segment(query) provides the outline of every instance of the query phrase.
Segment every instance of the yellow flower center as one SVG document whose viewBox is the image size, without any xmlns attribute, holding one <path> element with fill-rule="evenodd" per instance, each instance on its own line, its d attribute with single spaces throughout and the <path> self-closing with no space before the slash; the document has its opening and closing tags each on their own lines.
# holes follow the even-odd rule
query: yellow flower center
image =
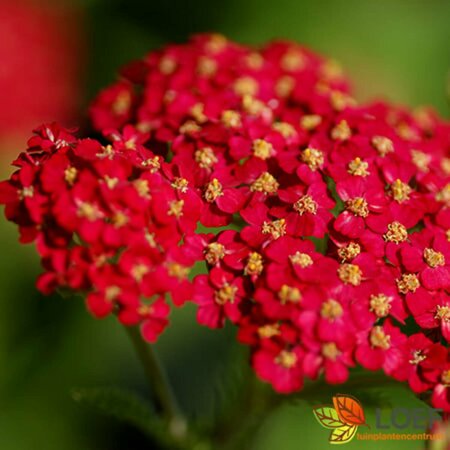
<svg viewBox="0 0 450 450">
<path fill-rule="evenodd" d="M 447 205 L 447 206 L 450 205 L 450 183 L 443 188 L 443 189 L 437 193 L 435 197 L 437 201 L 441 202 Z"/>
<path fill-rule="evenodd" d="M 133 184 L 135 188 L 139 195 L 140 196 L 144 198 L 148 198 L 150 193 L 150 188 L 147 180 L 143 179 L 138 179 L 133 182 Z"/>
<path fill-rule="evenodd" d="M 224 305 L 227 303 L 233 303 L 235 299 L 236 293 L 238 289 L 237 287 L 233 285 L 225 284 L 225 285 L 215 292 L 215 299 L 216 303 L 220 305 Z"/>
<path fill-rule="evenodd" d="M 290 261 L 295 265 L 299 265 L 303 268 L 309 267 L 313 264 L 313 260 L 310 255 L 298 251 L 294 254 L 289 256 Z"/>
<path fill-rule="evenodd" d="M 266 141 L 263 139 L 257 139 L 253 142 L 252 149 L 254 156 L 259 158 L 263 160 L 265 160 L 269 158 L 274 155 L 274 150 L 272 145 L 270 142 Z"/>
<path fill-rule="evenodd" d="M 127 91 L 123 91 L 118 94 L 118 95 L 112 105 L 112 110 L 115 115 L 121 115 L 127 113 L 131 105 L 131 94 Z"/>
<path fill-rule="evenodd" d="M 255 116 L 261 114 L 264 110 L 265 112 L 266 108 L 265 104 L 261 101 L 254 98 L 253 96 L 249 95 L 244 95 L 242 99 L 242 107 L 244 111 L 251 115 Z"/>
<path fill-rule="evenodd" d="M 200 76 L 209 77 L 213 76 L 216 73 L 217 69 L 217 64 L 215 60 L 211 58 L 205 56 L 201 56 L 198 61 L 197 66 L 197 72 Z"/>
<path fill-rule="evenodd" d="M 78 206 L 77 213 L 78 217 L 84 218 L 90 221 L 94 221 L 101 218 L 102 217 L 102 213 L 101 212 L 96 205 L 93 204 L 88 202 L 80 202 Z"/>
<path fill-rule="evenodd" d="M 434 127 L 434 120 L 433 116 L 428 108 L 424 107 L 415 107 L 412 113 L 414 118 L 417 123 L 424 131 L 428 132 L 432 132 Z"/>
<path fill-rule="evenodd" d="M 271 338 L 280 334 L 280 328 L 279 324 L 275 323 L 273 324 L 267 324 L 259 327 L 258 330 L 258 335 L 262 338 Z"/>
<path fill-rule="evenodd" d="M 370 333 L 370 342 L 372 346 L 376 348 L 380 348 L 384 350 L 386 350 L 390 348 L 390 336 L 386 334 L 381 326 L 376 326 L 374 327 L 373 327 Z"/>
<path fill-rule="evenodd" d="M 137 124 L 135 126 L 137 131 L 144 133 L 150 132 L 154 127 L 154 125 L 149 121 L 144 120 L 137 122 Z"/>
<path fill-rule="evenodd" d="M 238 78 L 234 83 L 233 89 L 236 94 L 241 97 L 245 95 L 255 96 L 259 90 L 259 86 L 257 81 L 253 78 L 248 76 L 243 76 L 245 77 Z"/>
<path fill-rule="evenodd" d="M 293 204 L 293 209 L 300 215 L 302 215 L 306 213 L 316 214 L 318 206 L 318 205 L 313 199 L 310 195 L 304 195 Z"/>
<path fill-rule="evenodd" d="M 338 269 L 338 276 L 344 283 L 354 285 L 352 286 L 357 286 L 361 283 L 362 277 L 362 271 L 358 265 L 347 263 L 343 263 Z"/>
<path fill-rule="evenodd" d="M 119 179 L 115 177 L 110 177 L 107 175 L 105 175 L 103 179 L 103 181 L 109 189 L 112 189 L 116 187 L 119 182 Z"/>
<path fill-rule="evenodd" d="M 402 274 L 401 278 L 396 280 L 398 289 L 400 293 L 406 294 L 409 292 L 414 292 L 420 287 L 420 283 L 419 280 L 415 274 Z"/>
<path fill-rule="evenodd" d="M 371 141 L 373 147 L 376 149 L 380 156 L 384 157 L 385 156 L 389 153 L 394 152 L 394 146 L 392 140 L 386 137 L 382 136 L 374 136 Z"/>
<path fill-rule="evenodd" d="M 322 118 L 320 115 L 312 114 L 310 115 L 304 115 L 300 120 L 300 127 L 306 131 L 310 131 L 316 128 L 322 122 Z"/>
<path fill-rule="evenodd" d="M 117 298 L 121 293 L 121 289 L 117 286 L 113 286 L 108 286 L 105 290 L 105 300 L 109 302 L 111 302 L 117 299 Z"/>
<path fill-rule="evenodd" d="M 412 191 L 411 187 L 407 184 L 402 182 L 400 179 L 396 179 L 390 186 L 389 190 L 389 194 L 399 203 L 402 203 L 408 200 L 409 200 L 409 195 Z"/>
<path fill-rule="evenodd" d="M 191 115 L 197 123 L 201 124 L 207 121 L 207 117 L 204 113 L 204 105 L 201 103 L 196 103 L 190 110 Z"/>
<path fill-rule="evenodd" d="M 342 317 L 343 313 L 343 309 L 341 304 L 337 301 L 333 299 L 329 299 L 322 304 L 320 313 L 322 318 L 329 320 L 331 322 Z"/>
<path fill-rule="evenodd" d="M 347 140 L 351 137 L 351 130 L 346 120 L 342 120 L 333 128 L 331 132 L 331 136 L 333 140 L 338 140 L 342 141 Z"/>
<path fill-rule="evenodd" d="M 205 259 L 209 264 L 214 265 L 218 263 L 225 255 L 225 248 L 222 244 L 217 242 L 213 242 L 213 243 L 208 244 L 204 252 L 205 256 Z"/>
<path fill-rule="evenodd" d="M 194 120 L 188 120 L 182 124 L 179 129 L 179 132 L 182 134 L 191 135 L 202 130 L 201 126 L 197 124 Z"/>
<path fill-rule="evenodd" d="M 120 228 L 124 226 L 128 223 L 129 219 L 127 215 L 123 212 L 119 211 L 120 212 L 117 212 L 113 215 L 111 220 L 113 225 L 117 228 Z"/>
<path fill-rule="evenodd" d="M 339 111 L 341 111 L 350 106 L 354 106 L 356 103 L 355 99 L 354 99 L 348 95 L 340 91 L 332 90 L 330 96 L 330 101 L 332 106 L 334 110 Z"/>
<path fill-rule="evenodd" d="M 280 61 L 280 65 L 283 70 L 288 71 L 297 71 L 303 68 L 305 64 L 305 60 L 304 56 L 299 49 L 292 48 L 288 50 L 282 57 Z"/>
<path fill-rule="evenodd" d="M 205 194 L 204 192 L 204 197 L 207 202 L 212 203 L 219 197 L 223 195 L 224 195 L 223 192 L 221 183 L 219 182 L 217 178 L 214 178 L 213 180 L 206 185 Z"/>
<path fill-rule="evenodd" d="M 221 117 L 221 121 L 224 126 L 228 128 L 236 128 L 241 126 L 242 125 L 241 120 L 241 115 L 236 111 L 230 110 L 226 110 L 222 112 Z"/>
<path fill-rule="evenodd" d="M 96 154 L 96 158 L 97 157 L 100 159 L 113 159 L 114 153 L 115 152 L 113 147 L 109 144 L 103 147 L 102 146 L 102 151 Z"/>
<path fill-rule="evenodd" d="M 335 361 L 341 353 L 334 342 L 330 342 L 322 345 L 321 350 L 322 355 L 326 358 Z"/>
<path fill-rule="evenodd" d="M 172 183 L 171 186 L 175 189 L 183 193 L 186 193 L 188 189 L 188 185 L 189 183 L 187 179 L 180 177 L 176 177 Z"/>
<path fill-rule="evenodd" d="M 255 276 L 260 275 L 263 270 L 263 260 L 262 256 L 258 253 L 256 252 L 252 252 L 249 256 L 246 265 L 244 269 L 244 274 L 246 275 Z"/>
<path fill-rule="evenodd" d="M 298 360 L 297 355 L 293 352 L 292 352 L 284 350 L 280 352 L 280 353 L 275 359 L 275 363 L 281 366 L 286 369 L 290 369 L 296 365 Z"/>
<path fill-rule="evenodd" d="M 264 59 L 261 54 L 256 52 L 251 53 L 245 57 L 245 61 L 247 66 L 249 69 L 256 70 L 261 69 L 264 63 Z"/>
<path fill-rule="evenodd" d="M 440 252 L 434 250 L 430 248 L 426 248 L 423 255 L 426 262 L 431 268 L 433 268 L 445 265 L 445 256 Z"/>
<path fill-rule="evenodd" d="M 431 156 L 419 150 L 414 149 L 412 150 L 411 151 L 412 161 L 417 168 L 421 171 L 425 173 L 429 171 L 429 165 L 431 161 Z"/>
<path fill-rule="evenodd" d="M 285 98 L 289 96 L 292 92 L 295 86 L 295 80 L 293 77 L 286 75 L 278 79 L 275 85 L 275 91 L 278 97 Z"/>
<path fill-rule="evenodd" d="M 138 282 L 141 282 L 144 277 L 148 272 L 149 274 L 149 269 L 147 265 L 143 264 L 137 264 L 132 267 L 131 272 L 132 277 Z"/>
<path fill-rule="evenodd" d="M 365 177 L 369 175 L 370 173 L 368 169 L 369 164 L 358 157 L 355 158 L 355 159 L 351 161 L 348 165 L 348 173 L 349 173 L 354 176 L 358 176 Z"/>
<path fill-rule="evenodd" d="M 142 316 L 149 316 L 153 314 L 154 313 L 154 309 L 152 305 L 142 305 L 137 308 L 138 315 L 139 314 Z"/>
<path fill-rule="evenodd" d="M 407 240 L 408 237 L 407 228 L 399 222 L 395 221 L 387 225 L 387 232 L 383 236 L 384 240 L 388 242 L 394 242 L 396 245 Z"/>
<path fill-rule="evenodd" d="M 190 272 L 190 268 L 182 265 L 176 262 L 170 262 L 166 264 L 169 276 L 175 277 L 176 278 L 180 281 L 186 280 Z"/>
<path fill-rule="evenodd" d="M 441 167 L 444 172 L 446 176 L 450 175 L 450 158 L 446 157 L 444 157 L 441 161 Z"/>
<path fill-rule="evenodd" d="M 215 154 L 212 148 L 208 147 L 204 147 L 206 148 L 199 149 L 195 151 L 194 156 L 195 160 L 200 167 L 204 169 L 211 169 L 218 161 L 218 159 Z"/>
<path fill-rule="evenodd" d="M 398 135 L 399 136 L 403 139 L 410 141 L 417 140 L 418 136 L 414 129 L 408 124 L 404 122 L 402 123 L 401 123 L 396 127 L 396 131 Z"/>
<path fill-rule="evenodd" d="M 157 246 L 156 238 L 154 233 L 149 232 L 149 230 L 145 230 L 145 232 L 144 236 L 146 241 L 151 248 L 156 248 Z"/>
<path fill-rule="evenodd" d="M 324 158 L 323 153 L 319 150 L 312 148 L 306 148 L 301 154 L 301 159 L 313 172 L 322 166 L 324 162 Z"/>
<path fill-rule="evenodd" d="M 177 219 L 181 217 L 183 214 L 184 200 L 173 200 L 169 202 L 169 204 L 168 215 L 176 217 Z"/>
<path fill-rule="evenodd" d="M 262 226 L 262 233 L 265 234 L 270 234 L 273 240 L 274 239 L 275 240 L 285 235 L 286 233 L 286 226 L 285 219 L 274 220 L 276 221 L 267 222 L 265 221 Z"/>
<path fill-rule="evenodd" d="M 301 301 L 302 297 L 300 290 L 296 287 L 292 287 L 285 284 L 283 285 L 282 285 L 278 293 L 278 297 L 282 304 L 293 303 L 297 303 Z"/>
<path fill-rule="evenodd" d="M 413 365 L 417 365 L 419 364 L 427 358 L 425 355 L 423 355 L 421 350 L 417 350 L 413 352 L 412 357 L 409 361 L 409 363 Z"/>
<path fill-rule="evenodd" d="M 19 197 L 22 201 L 25 198 L 32 198 L 34 195 L 34 187 L 32 186 L 27 186 L 29 187 L 24 187 L 20 190 L 18 192 Z"/>
<path fill-rule="evenodd" d="M 346 201 L 346 209 L 353 213 L 355 216 L 366 217 L 369 215 L 369 211 L 367 202 L 364 198 L 360 197 L 355 197 L 357 198 L 350 199 Z"/>
<path fill-rule="evenodd" d="M 291 137 L 296 135 L 296 131 L 294 127 L 290 124 L 286 122 L 275 122 L 272 127 L 274 130 L 279 132 L 282 136 L 286 138 Z"/>
<path fill-rule="evenodd" d="M 327 59 L 322 65 L 320 69 L 320 71 L 323 77 L 327 80 L 331 81 L 335 81 L 343 78 L 343 69 L 341 65 L 337 61 L 332 59 Z"/>
<path fill-rule="evenodd" d="M 129 138 L 125 143 L 125 148 L 129 150 L 136 150 L 136 143 L 135 138 Z"/>
<path fill-rule="evenodd" d="M 262 192 L 265 194 L 274 194 L 278 191 L 279 184 L 275 178 L 268 172 L 264 172 L 251 184 L 250 189 L 253 192 L 257 191 L 258 192 Z"/>
<path fill-rule="evenodd" d="M 435 318 L 437 319 L 445 322 L 449 322 L 450 320 L 450 307 L 445 305 L 441 306 L 442 305 L 437 305 L 436 309 Z"/>
<path fill-rule="evenodd" d="M 444 370 L 441 376 L 441 380 L 444 385 L 449 386 L 450 384 L 450 370 Z"/>
<path fill-rule="evenodd" d="M 177 66 L 177 62 L 176 61 L 173 57 L 169 56 L 163 56 L 159 62 L 159 69 L 161 73 L 165 75 L 169 75 L 173 73 L 175 70 Z"/>
<path fill-rule="evenodd" d="M 147 159 L 140 164 L 143 165 L 141 166 L 150 168 L 150 172 L 153 173 L 157 172 L 160 168 L 161 167 L 160 160 L 158 156 L 155 156 L 155 157 Z"/>
<path fill-rule="evenodd" d="M 359 244 L 354 242 L 350 242 L 349 244 L 342 248 L 338 249 L 338 254 L 341 259 L 342 262 L 348 261 L 353 259 L 360 254 L 361 250 L 361 248 Z"/>
<path fill-rule="evenodd" d="M 370 303 L 370 311 L 375 313 L 376 316 L 380 318 L 385 317 L 389 314 L 391 307 L 392 298 L 388 297 L 384 294 L 380 294 L 376 295 L 371 295 L 369 305 Z"/>
<path fill-rule="evenodd" d="M 72 186 L 74 183 L 77 177 L 78 172 L 76 168 L 74 167 L 68 167 L 64 172 L 64 178 L 68 185 Z"/>
<path fill-rule="evenodd" d="M 219 53 L 225 49 L 228 43 L 228 41 L 226 37 L 219 33 L 213 33 L 207 43 L 205 44 L 205 48 L 207 52 L 214 54 L 215 54 Z"/>
</svg>

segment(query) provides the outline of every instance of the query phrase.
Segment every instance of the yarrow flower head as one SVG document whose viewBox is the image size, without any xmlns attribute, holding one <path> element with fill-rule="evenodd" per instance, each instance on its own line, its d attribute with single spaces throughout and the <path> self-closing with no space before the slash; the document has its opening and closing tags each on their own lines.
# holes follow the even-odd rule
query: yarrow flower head
<svg viewBox="0 0 450 450">
<path fill-rule="evenodd" d="M 18 224 L 21 242 L 35 242 L 45 270 L 37 285 L 44 294 L 62 288 L 85 294 L 89 311 L 98 318 L 114 313 L 124 325 L 141 324 L 143 337 L 153 343 L 168 324 L 169 302 L 179 307 L 187 300 L 198 304 L 198 323 L 217 329 L 229 321 L 238 328 L 238 340 L 250 347 L 253 370 L 280 392 L 287 393 L 301 389 L 305 377 L 315 379 L 323 374 L 328 383 L 343 383 L 356 364 L 409 383 L 414 392 L 433 391 L 433 403 L 450 411 L 447 343 L 450 338 L 450 212 L 450 125 L 427 109 L 413 112 L 383 103 L 358 106 L 350 94 L 346 78 L 329 61 L 296 44 L 280 40 L 258 49 L 244 47 L 215 34 L 194 36 L 186 45 L 170 45 L 122 69 L 120 80 L 100 93 L 89 107 L 93 127 L 103 137 L 99 140 L 80 137 L 54 123 L 37 128 L 27 150 L 15 160 L 16 172 L 0 185 L 0 196 L 8 219 Z M 191 270 L 198 262 L 206 269 L 201 273 Z"/>
</svg>

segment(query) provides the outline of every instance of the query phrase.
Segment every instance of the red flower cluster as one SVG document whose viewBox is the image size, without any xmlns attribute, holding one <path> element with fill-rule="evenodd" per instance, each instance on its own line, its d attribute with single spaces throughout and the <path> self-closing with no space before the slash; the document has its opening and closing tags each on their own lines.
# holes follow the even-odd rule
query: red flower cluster
<svg viewBox="0 0 450 450">
<path fill-rule="evenodd" d="M 144 338 L 153 342 L 166 326 L 169 309 L 165 296 L 170 293 L 175 304 L 180 305 L 191 296 L 191 284 L 188 279 L 190 269 L 195 262 L 186 246 L 178 245 L 184 235 L 193 233 L 201 213 L 201 200 L 195 190 L 165 176 L 163 172 L 164 163 L 161 158 L 137 142 L 132 151 L 118 136 L 112 145 L 104 145 L 93 139 L 78 139 L 69 131 L 54 124 L 39 127 L 29 142 L 29 149 L 14 162 L 19 168 L 9 180 L 0 184 L 0 201 L 6 204 L 6 217 L 19 225 L 22 242 L 36 241 L 45 271 L 38 281 L 38 288 L 46 294 L 58 287 L 87 294 L 87 307 L 97 317 L 103 317 L 114 311 L 121 322 L 127 325 L 143 324 L 142 331 Z"/>
<path fill-rule="evenodd" d="M 39 128 L 28 149 L 15 163 L 20 168 L 0 189 L 0 201 L 6 204 L 7 217 L 19 225 L 23 241 L 36 240 L 46 271 L 37 284 L 44 293 L 60 286 L 87 293 L 88 308 L 99 317 L 114 311 L 124 324 L 143 323 L 143 336 L 152 342 L 167 324 L 166 292 L 177 306 L 189 298 L 198 304 L 198 323 L 217 329 L 228 320 L 238 327 L 238 339 L 251 347 L 253 367 L 261 378 L 271 383 L 276 391 L 287 393 L 301 388 L 305 376 L 314 379 L 323 373 L 328 383 L 343 383 L 356 363 L 409 383 L 414 392 L 433 390 L 433 404 L 450 412 L 450 356 L 446 345 L 450 338 L 450 125 L 429 110 L 409 111 L 384 104 L 357 105 L 347 92 L 347 83 L 336 65 L 290 42 L 275 42 L 259 50 L 240 46 L 217 35 L 200 35 L 185 45 L 173 45 L 123 69 L 121 81 L 101 92 L 90 108 L 93 125 L 110 144 L 105 145 L 90 139 L 78 140 L 68 131 L 53 125 Z M 189 281 L 189 268 L 201 260 L 208 270 Z"/>
</svg>

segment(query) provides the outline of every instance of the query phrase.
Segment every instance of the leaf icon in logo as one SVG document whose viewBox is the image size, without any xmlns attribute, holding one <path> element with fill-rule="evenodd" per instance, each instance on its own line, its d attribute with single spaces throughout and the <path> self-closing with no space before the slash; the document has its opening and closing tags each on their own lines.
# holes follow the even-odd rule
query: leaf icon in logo
<svg viewBox="0 0 450 450">
<path fill-rule="evenodd" d="M 324 427 L 329 429 L 333 429 L 341 427 L 346 424 L 339 419 L 337 411 L 333 407 L 329 406 L 321 406 L 314 408 L 313 412 L 316 418 L 320 424 Z"/>
<path fill-rule="evenodd" d="M 346 424 L 353 425 L 365 425 L 365 418 L 363 409 L 361 403 L 355 398 L 349 395 L 342 394 L 338 394 L 333 397 L 333 403 L 336 410 L 338 414 L 340 420 Z"/>
<path fill-rule="evenodd" d="M 332 444 L 343 444 L 349 442 L 354 436 L 358 427 L 357 425 L 344 425 L 341 427 L 337 428 L 332 431 L 329 438 L 329 442 Z"/>
</svg>

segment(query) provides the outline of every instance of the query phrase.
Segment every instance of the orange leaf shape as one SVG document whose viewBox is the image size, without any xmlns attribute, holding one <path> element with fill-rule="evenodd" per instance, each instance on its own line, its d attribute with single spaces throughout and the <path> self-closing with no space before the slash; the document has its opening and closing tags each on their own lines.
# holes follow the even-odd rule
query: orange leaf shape
<svg viewBox="0 0 450 450">
<path fill-rule="evenodd" d="M 333 397 L 333 404 L 336 410 L 341 421 L 347 424 L 352 425 L 365 425 L 365 418 L 363 408 L 360 402 L 355 398 L 349 395 L 343 394 L 338 394 Z"/>
</svg>

